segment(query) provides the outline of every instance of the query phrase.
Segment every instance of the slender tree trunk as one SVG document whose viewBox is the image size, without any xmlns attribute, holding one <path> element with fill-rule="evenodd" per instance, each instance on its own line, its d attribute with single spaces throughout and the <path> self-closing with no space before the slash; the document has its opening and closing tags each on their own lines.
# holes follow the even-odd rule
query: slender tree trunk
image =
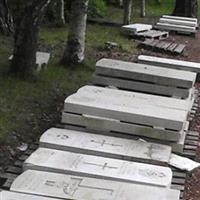
<svg viewBox="0 0 200 200">
<path fill-rule="evenodd" d="M 198 4 L 197 0 L 176 0 L 175 8 L 173 12 L 173 15 L 179 16 L 192 17 L 197 17 L 198 13 L 197 14 L 198 8 Z"/>
<path fill-rule="evenodd" d="M 19 13 L 16 13 L 15 24 L 16 28 L 14 38 L 14 47 L 13 58 L 11 64 L 11 72 L 12 72 L 18 76 L 25 79 L 32 78 L 35 76 L 36 67 L 36 57 L 37 45 L 39 28 L 39 24 L 43 15 L 44 11 L 44 10 L 49 3 L 51 1 L 47 0 L 42 0 L 44 1 L 33 1 L 32 4 L 24 5 L 24 7 L 22 8 L 18 8 L 20 9 Z"/>
<path fill-rule="evenodd" d="M 7 0 L 1 0 L 0 3 L 0 32 L 5 35 L 8 35 L 13 34 L 13 20 L 8 7 L 8 3 Z"/>
<path fill-rule="evenodd" d="M 146 0 L 141 0 L 141 17 L 145 17 L 146 15 Z"/>
<path fill-rule="evenodd" d="M 66 48 L 61 62 L 65 65 L 67 65 L 71 63 L 75 64 L 83 62 L 85 57 L 85 42 L 86 26 L 87 16 L 88 4 L 89 0 L 73 0 L 71 3 L 70 20 L 69 29 L 69 33 L 68 37 L 67 46 Z"/>
<path fill-rule="evenodd" d="M 132 0 L 125 0 L 123 1 L 124 5 L 124 15 L 123 24 L 125 25 L 130 24 L 132 12 Z"/>
<path fill-rule="evenodd" d="M 64 25 L 66 23 L 65 18 L 65 4 L 64 0 L 60 0 L 60 15 L 61 23 Z"/>
</svg>

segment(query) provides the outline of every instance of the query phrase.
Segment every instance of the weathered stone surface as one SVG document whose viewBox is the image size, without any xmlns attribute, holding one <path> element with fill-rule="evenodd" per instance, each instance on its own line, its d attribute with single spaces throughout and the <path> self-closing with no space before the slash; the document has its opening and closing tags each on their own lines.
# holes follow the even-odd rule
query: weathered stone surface
<svg viewBox="0 0 200 200">
<path fill-rule="evenodd" d="M 77 153 L 89 154 L 94 155 L 113 158 L 132 161 L 139 161 L 143 162 L 159 164 L 163 165 L 168 163 L 171 153 L 171 147 L 164 145 L 155 144 L 137 140 L 129 140 L 115 137 L 111 137 L 103 135 L 95 134 L 91 134 L 86 132 L 76 131 L 65 129 L 51 128 L 42 135 L 40 139 L 40 147 L 50 148 L 69 151 Z"/>
<path fill-rule="evenodd" d="M 196 22 L 197 24 L 198 19 L 196 18 L 184 17 L 176 16 L 164 15 L 161 17 L 171 19 L 181 20 L 188 21 Z"/>
<path fill-rule="evenodd" d="M 194 62 L 184 61 L 180 60 L 172 59 L 157 57 L 143 55 L 139 55 L 141 56 L 138 56 L 138 62 L 141 63 L 153 65 L 170 68 L 182 70 L 196 72 L 196 73 L 200 73 L 200 63 Z"/>
<path fill-rule="evenodd" d="M 120 89 L 134 91 L 151 94 L 158 95 L 166 96 L 171 97 L 176 97 L 185 99 L 189 97 L 190 91 L 189 89 L 185 88 L 179 88 L 172 86 L 157 85 L 152 83 L 140 82 L 132 80 L 128 80 L 120 79 L 116 77 L 110 77 L 93 74 L 91 82 L 95 85 L 106 86 L 112 86 L 116 87 Z"/>
<path fill-rule="evenodd" d="M 164 68 L 151 65 L 140 64 L 136 63 L 122 61 L 110 59 L 100 59 L 96 64 L 96 74 L 120 78 L 126 78 L 130 80 L 134 80 L 143 81 L 160 85 L 172 86 L 190 88 L 192 87 L 196 79 L 196 74 L 191 72 L 183 71 L 178 71 L 174 69 Z"/>
<path fill-rule="evenodd" d="M 173 31 L 178 31 L 184 33 L 196 33 L 197 31 L 196 32 L 196 27 L 192 27 L 180 25 L 171 24 L 158 22 L 155 27 L 156 27 L 156 29 L 164 30 Z"/>
<path fill-rule="evenodd" d="M 146 200 L 146 195 L 144 193 L 148 194 L 148 199 L 155 200 L 179 200 L 180 193 L 179 191 L 156 187 L 147 186 L 135 184 L 117 182 L 99 179 L 90 178 L 74 176 L 52 173 L 36 171 L 28 170 L 18 177 L 14 182 L 11 187 L 12 191 L 22 192 L 47 196 L 61 198 L 65 199 L 67 198 L 79 200 L 130 200 L 134 199 L 141 200 Z"/>
<path fill-rule="evenodd" d="M 133 24 L 122 26 L 122 30 L 131 32 L 136 33 L 150 30 L 152 29 L 152 25 L 147 24 L 143 24 L 137 23 L 138 24 Z"/>
<path fill-rule="evenodd" d="M 182 131 L 178 132 L 177 131 L 173 131 L 157 128 L 148 127 L 130 123 L 122 122 L 118 120 L 116 120 L 108 118 L 99 117 L 88 115 L 80 115 L 69 113 L 67 113 L 63 112 L 62 117 L 62 123 L 70 125 L 74 125 L 76 126 L 78 125 L 82 127 L 85 127 L 90 130 L 95 131 L 106 132 L 108 136 L 109 135 L 112 135 L 113 132 L 117 132 L 122 134 L 120 135 L 127 135 L 125 134 L 140 136 L 145 136 L 145 137 L 157 139 L 167 141 L 179 141 Z"/>
<path fill-rule="evenodd" d="M 95 95 L 100 97 L 105 96 L 111 101 L 117 98 L 117 100 L 125 102 L 127 104 L 133 104 L 131 103 L 137 104 L 150 105 L 154 106 L 165 107 L 173 109 L 184 110 L 190 111 L 192 106 L 190 101 L 189 100 L 185 100 L 167 97 L 160 96 L 156 95 L 151 95 L 137 92 L 133 92 L 121 90 L 112 89 L 108 88 L 93 86 L 85 86 L 80 88 L 77 92 L 77 93 L 81 93 L 85 94 L 89 96 L 93 96 Z"/>
<path fill-rule="evenodd" d="M 135 162 L 131 162 L 114 159 L 74 153 L 56 150 L 51 149 L 39 148 L 25 161 L 24 166 L 25 171 L 29 169 L 38 170 L 52 172 L 68 174 L 80 176 L 85 176 L 95 178 L 101 178 L 109 180 L 121 181 L 125 182 L 138 183 L 145 185 L 149 185 L 163 187 L 170 187 L 172 178 L 172 172 L 170 168 L 147 164 L 144 164 Z"/>
<path fill-rule="evenodd" d="M 33 195 L 35 194 L 31 195 L 25 194 L 13 192 L 6 191 L 2 191 L 1 193 L 0 191 L 0 199 L 3 200 L 58 200 L 58 199 L 47 197 L 42 197 Z M 170 195 L 170 192 L 169 193 Z"/>
<path fill-rule="evenodd" d="M 91 97 L 87 97 L 87 95 L 77 93 L 70 96 L 65 100 L 64 111 L 73 113 L 91 115 L 108 118 L 115 119 L 126 122 L 130 122 L 132 123 L 160 127 L 164 128 L 168 128 L 172 130 L 182 130 L 184 124 L 187 119 L 187 115 L 188 115 L 187 111 L 179 110 L 174 110 L 166 108 L 157 107 L 149 105 L 135 105 L 134 103 L 130 106 L 120 102 L 116 98 L 116 100 L 112 102 L 108 101 L 106 97 L 100 99 L 95 96 Z"/>
<path fill-rule="evenodd" d="M 162 23 L 167 23 L 171 24 L 180 25 L 192 27 L 197 27 L 197 23 L 195 22 L 182 20 L 174 19 L 164 18 L 160 18 L 159 22 L 160 21 Z"/>
</svg>

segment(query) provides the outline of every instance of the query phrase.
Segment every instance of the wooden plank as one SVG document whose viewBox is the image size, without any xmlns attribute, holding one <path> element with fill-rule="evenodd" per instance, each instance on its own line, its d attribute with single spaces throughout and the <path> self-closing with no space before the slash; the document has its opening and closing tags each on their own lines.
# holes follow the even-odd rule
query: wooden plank
<svg viewBox="0 0 200 200">
<path fill-rule="evenodd" d="M 178 44 L 176 43 L 174 43 L 170 45 L 167 49 L 168 51 L 173 52 L 175 48 L 176 48 Z"/>
<path fill-rule="evenodd" d="M 187 45 L 179 44 L 174 50 L 175 53 L 182 53 L 186 46 Z"/>
</svg>

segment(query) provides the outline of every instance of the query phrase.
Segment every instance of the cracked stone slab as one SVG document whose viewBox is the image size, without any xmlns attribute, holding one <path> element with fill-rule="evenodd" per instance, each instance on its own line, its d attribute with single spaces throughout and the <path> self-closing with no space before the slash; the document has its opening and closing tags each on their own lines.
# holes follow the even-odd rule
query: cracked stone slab
<svg viewBox="0 0 200 200">
<path fill-rule="evenodd" d="M 146 200 L 146 195 L 145 197 L 144 192 L 148 194 L 148 199 L 157 200 L 179 200 L 180 192 L 176 190 L 168 189 L 157 187 L 145 186 L 143 185 L 118 182 L 99 179 L 75 176 L 53 173 L 44 172 L 28 170 L 19 176 L 14 182 L 11 187 L 12 191 L 22 192 L 31 194 L 35 194 L 45 196 L 61 198 L 66 199 L 89 200 L 130 200 L 134 199 L 141 200 Z"/>
<path fill-rule="evenodd" d="M 75 175 L 80 176 L 85 176 L 94 178 L 98 178 L 110 180 L 120 181 L 132 183 L 136 183 L 146 185 L 157 186 L 166 188 L 170 187 L 172 179 L 172 172 L 170 168 L 153 165 L 134 162 L 125 161 L 114 159 L 81 154 L 68 152 L 64 151 L 55 150 L 51 149 L 39 148 L 25 161 L 24 166 L 24 171 L 29 169 L 60 173 Z"/>
<path fill-rule="evenodd" d="M 196 168 L 200 167 L 200 163 L 194 161 L 188 158 L 179 156 L 180 155 L 172 154 L 171 153 L 171 157 L 169 163 L 170 165 L 177 168 L 181 170 L 187 171 L 191 171 Z"/>
<path fill-rule="evenodd" d="M 51 128 L 42 135 L 40 139 L 40 147 L 51 148 L 59 150 L 71 151 L 71 152 L 87 154 L 113 158 L 131 161 L 137 161 L 149 163 L 154 164 L 159 164 L 164 165 L 168 163 L 171 153 L 171 147 L 154 143 L 151 143 L 139 140 L 131 140 L 114 137 L 96 134 L 86 133 L 88 132 L 77 131 L 66 129 Z"/>
</svg>

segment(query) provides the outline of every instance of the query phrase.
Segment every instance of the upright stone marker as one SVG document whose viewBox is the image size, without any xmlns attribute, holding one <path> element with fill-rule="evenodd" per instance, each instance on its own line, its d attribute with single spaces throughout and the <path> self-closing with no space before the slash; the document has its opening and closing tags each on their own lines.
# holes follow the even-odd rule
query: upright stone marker
<svg viewBox="0 0 200 200">
<path fill-rule="evenodd" d="M 39 148 L 25 161 L 24 168 L 26 170 L 30 169 L 60 173 L 97 178 L 100 178 L 110 180 L 121 181 L 126 182 L 137 183 L 145 185 L 149 185 L 163 187 L 170 187 L 172 178 L 172 173 L 171 169 L 167 167 L 163 167 L 147 164 L 138 163 L 119 160 L 88 155 L 79 154 L 49 149 Z"/>
<path fill-rule="evenodd" d="M 70 199 L 72 198 L 78 200 L 130 200 L 134 199 L 141 200 L 146 200 L 148 195 L 148 200 L 179 200 L 180 193 L 179 191 L 162 188 L 126 183 L 105 180 L 99 179 L 74 176 L 52 173 L 36 171 L 28 170 L 18 177 L 14 182 L 11 187 L 11 191 L 23 192 L 27 193 L 59 198 Z"/>
<path fill-rule="evenodd" d="M 44 197 L 32 195 L 24 194 L 13 192 L 6 191 L 2 191 L 1 193 L 0 191 L 0 199 L 3 200 L 59 200 L 57 199 L 48 197 Z"/>
<path fill-rule="evenodd" d="M 42 147 L 51 148 L 59 150 L 71 151 L 71 152 L 87 154 L 113 158 L 131 161 L 137 161 L 163 165 L 168 163 L 171 155 L 171 147 L 154 143 L 150 143 L 142 141 L 136 140 L 131 140 L 114 137 L 112 137 L 96 134 L 92 134 L 84 132 L 76 131 L 65 129 L 51 128 L 43 134 L 40 140 L 40 146 Z"/>
</svg>

